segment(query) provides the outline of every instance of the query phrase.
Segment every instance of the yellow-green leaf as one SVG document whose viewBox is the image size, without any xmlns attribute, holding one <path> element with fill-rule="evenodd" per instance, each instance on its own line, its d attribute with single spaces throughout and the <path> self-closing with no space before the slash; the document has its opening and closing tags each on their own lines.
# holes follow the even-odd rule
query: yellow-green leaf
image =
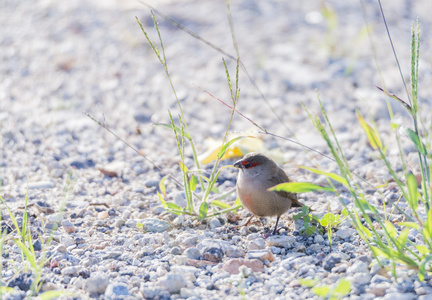
<svg viewBox="0 0 432 300">
<path fill-rule="evenodd" d="M 335 221 L 335 217 L 333 213 L 326 213 L 322 218 L 320 221 L 321 225 L 325 227 L 328 226 L 332 226 Z"/>
<path fill-rule="evenodd" d="M 420 230 L 420 225 L 414 222 L 398 222 L 397 224 L 401 226 L 406 227 L 414 228 L 418 230 Z"/>
<path fill-rule="evenodd" d="M 316 285 L 318 281 L 317 280 L 307 279 L 300 278 L 298 279 L 301 285 L 308 287 L 312 287 Z"/>
<path fill-rule="evenodd" d="M 197 176 L 193 175 L 192 174 L 190 181 L 190 188 L 193 193 L 196 189 L 197 185 Z"/>
<path fill-rule="evenodd" d="M 429 209 L 428 214 L 427 220 L 426 221 L 424 225 L 423 234 L 424 238 L 427 239 L 431 239 L 432 237 L 432 209 Z"/>
<path fill-rule="evenodd" d="M 324 187 L 317 185 L 305 182 L 288 182 L 280 184 L 279 184 L 267 190 L 274 191 L 282 191 L 296 193 L 302 193 L 316 191 L 327 191 L 334 192 L 334 189 L 331 187 Z"/>
<path fill-rule="evenodd" d="M 209 203 L 213 206 L 215 206 L 223 209 L 227 209 L 231 208 L 231 206 L 225 203 L 218 200 L 214 200 Z"/>
<path fill-rule="evenodd" d="M 180 168 L 181 169 L 183 173 L 187 173 L 188 172 L 188 168 L 187 167 L 183 162 L 179 162 Z"/>
<path fill-rule="evenodd" d="M 167 209 L 167 204 L 165 200 L 161 194 L 160 195 L 159 191 L 157 191 L 157 194 L 163 207 L 166 209 Z"/>
<path fill-rule="evenodd" d="M 401 253 L 404 248 L 406 243 L 408 238 L 409 230 L 408 228 L 405 228 L 401 233 L 396 240 L 398 250 L 399 250 Z"/>
<path fill-rule="evenodd" d="M 390 237 L 395 238 L 397 234 L 397 230 L 396 229 L 392 223 L 388 221 L 385 221 L 384 225 L 387 231 L 390 236 Z"/>
<path fill-rule="evenodd" d="M 168 198 L 166 197 L 166 193 L 165 180 L 166 180 L 168 176 L 169 175 L 165 176 L 160 180 L 159 184 L 159 188 L 164 199 Z"/>
<path fill-rule="evenodd" d="M 329 293 L 330 289 L 330 286 L 326 285 L 322 286 L 316 287 L 315 286 L 312 290 L 315 294 L 322 297 L 326 297 Z"/>
<path fill-rule="evenodd" d="M 412 210 L 416 211 L 418 204 L 418 198 L 417 181 L 415 177 L 412 173 L 409 173 L 407 177 L 407 184 L 409 193 L 408 202 Z"/>
<path fill-rule="evenodd" d="M 49 290 L 51 291 L 47 291 L 39 295 L 37 298 L 41 300 L 49 300 L 57 298 L 61 296 L 68 296 L 72 297 L 77 294 L 72 292 L 64 290 Z"/>
<path fill-rule="evenodd" d="M 333 292 L 341 296 L 348 294 L 351 290 L 351 283 L 345 278 L 343 278 L 339 280 L 336 285 Z"/>
<path fill-rule="evenodd" d="M 374 246 L 370 246 L 371 249 L 377 257 L 381 257 L 379 256 L 386 258 L 391 258 L 387 253 L 383 251 L 379 248 Z"/>
<path fill-rule="evenodd" d="M 365 132 L 371 145 L 373 149 L 383 149 L 383 146 L 378 134 L 370 125 L 368 125 L 361 115 L 358 113 L 357 112 L 357 117 L 359 121 L 361 126 Z"/>
<path fill-rule="evenodd" d="M 225 154 L 229 146 L 230 146 L 237 141 L 241 139 L 245 138 L 245 136 L 240 136 L 235 138 L 234 138 L 229 141 L 222 146 L 217 155 L 219 157 L 217 158 L 222 158 Z"/>
<path fill-rule="evenodd" d="M 417 245 L 415 246 L 417 250 L 418 250 L 421 255 L 426 255 L 430 253 L 431 251 L 426 246 L 422 245 Z"/>
<path fill-rule="evenodd" d="M 200 205 L 199 211 L 199 215 L 201 221 L 202 220 L 207 216 L 208 207 L 208 203 L 204 202 Z"/>
</svg>

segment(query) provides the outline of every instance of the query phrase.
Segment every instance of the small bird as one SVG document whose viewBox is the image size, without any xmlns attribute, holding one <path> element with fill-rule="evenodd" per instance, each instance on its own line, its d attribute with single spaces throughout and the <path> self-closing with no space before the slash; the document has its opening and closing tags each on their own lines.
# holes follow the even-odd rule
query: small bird
<svg viewBox="0 0 432 300">
<path fill-rule="evenodd" d="M 260 153 L 248 153 L 240 160 L 234 163 L 234 167 L 239 169 L 236 186 L 237 194 L 242 204 L 253 214 L 246 224 L 247 225 L 254 216 L 262 217 L 269 216 L 277 216 L 276 224 L 273 233 L 276 234 L 279 220 L 281 215 L 288 211 L 292 207 L 302 207 L 302 204 L 299 202 L 295 193 L 270 191 L 268 189 L 278 184 L 292 181 L 286 174 L 283 169 L 278 166 L 272 159 L 265 155 Z"/>
</svg>

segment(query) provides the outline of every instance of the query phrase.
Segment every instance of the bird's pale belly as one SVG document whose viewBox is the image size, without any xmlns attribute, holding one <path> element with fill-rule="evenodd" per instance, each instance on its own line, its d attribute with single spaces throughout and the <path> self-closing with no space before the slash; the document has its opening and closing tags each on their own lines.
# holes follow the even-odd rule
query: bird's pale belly
<svg viewBox="0 0 432 300">
<path fill-rule="evenodd" d="M 238 195 L 243 206 L 247 209 L 253 214 L 260 217 L 269 216 L 279 216 L 288 211 L 291 205 L 291 201 L 276 194 L 271 192 L 266 191 L 265 193 L 255 190 L 251 190 L 245 191 L 238 187 Z"/>
</svg>

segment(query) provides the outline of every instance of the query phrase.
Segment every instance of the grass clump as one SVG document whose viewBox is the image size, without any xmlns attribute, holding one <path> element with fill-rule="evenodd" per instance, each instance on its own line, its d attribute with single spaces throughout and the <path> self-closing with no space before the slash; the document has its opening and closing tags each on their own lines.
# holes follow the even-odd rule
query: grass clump
<svg viewBox="0 0 432 300">
<path fill-rule="evenodd" d="M 48 263 L 49 265 L 48 249 L 52 241 L 52 233 L 45 243 L 41 237 L 41 244 L 42 250 L 40 251 L 35 250 L 32 232 L 28 218 L 28 187 L 27 189 L 24 208 L 22 216 L 22 224 L 15 216 L 7 205 L 5 200 L 0 195 L 0 201 L 6 208 L 9 216 L 13 224 L 12 232 L 8 234 L 5 230 L 1 233 L 0 244 L 0 254 L 5 256 L 4 249 L 4 245 L 5 241 L 12 239 L 13 243 L 20 249 L 21 254 L 22 268 L 17 270 L 18 273 L 31 275 L 31 285 L 29 289 L 28 298 L 35 296 L 45 300 L 52 299 L 62 296 L 74 295 L 68 291 L 60 290 L 55 290 L 47 291 L 42 293 L 40 292 L 45 279 L 44 273 L 46 272 L 45 268 Z M 15 291 L 13 288 L 2 286 L 0 286 L 0 300 L 2 295 Z M 57 226 L 54 226 L 53 231 L 57 229 Z"/>
<path fill-rule="evenodd" d="M 169 110 L 170 124 L 154 124 L 166 127 L 172 130 L 175 138 L 180 159 L 179 166 L 182 173 L 182 179 L 181 181 L 170 175 L 167 175 L 161 179 L 159 186 L 158 196 L 164 208 L 168 211 L 178 215 L 183 214 L 198 217 L 200 220 L 236 210 L 242 206 L 238 200 L 233 206 L 231 206 L 217 199 L 211 199 L 211 195 L 216 191 L 215 186 L 217 180 L 222 170 L 230 166 L 219 167 L 220 162 L 231 145 L 235 142 L 245 137 L 237 137 L 228 141 L 228 134 L 233 118 L 235 112 L 235 108 L 240 96 L 240 90 L 238 86 L 239 72 L 239 60 L 237 60 L 235 82 L 232 82 L 230 74 L 225 60 L 223 60 L 228 86 L 230 91 L 232 107 L 231 113 L 219 152 L 217 154 L 217 158 L 209 175 L 207 175 L 201 168 L 194 142 L 185 117 L 181 105 L 171 78 L 165 54 L 163 42 L 156 18 L 152 11 L 152 17 L 155 29 L 158 37 L 159 45 L 152 40 L 137 17 L 137 21 L 148 42 L 164 69 L 177 103 L 180 114 L 179 113 L 176 120 Z M 186 207 L 182 207 L 174 203 L 167 201 L 165 182 L 168 178 L 172 179 L 175 183 L 183 189 L 185 194 L 187 203 Z M 193 166 L 187 166 L 185 156 L 185 151 L 186 147 L 190 147 L 192 153 L 194 164 Z M 222 198 L 228 195 L 219 195 L 218 198 Z M 213 208 L 212 212 L 208 213 L 211 206 Z"/>
<path fill-rule="evenodd" d="M 419 35 L 419 26 L 417 21 L 417 25 L 412 27 L 411 56 L 411 91 L 408 95 L 409 102 L 380 88 L 387 95 L 398 101 L 412 117 L 413 129 L 400 126 L 392 122 L 390 127 L 395 133 L 396 139 L 399 149 L 402 172 L 396 172 L 391 165 L 377 128 L 369 125 L 358 112 L 357 117 L 361 126 L 365 132 L 372 148 L 378 153 L 392 179 L 396 184 L 401 195 L 400 201 L 406 201 L 409 208 L 405 211 L 399 208 L 397 203 L 393 204 L 392 210 L 397 209 L 404 217 L 404 222 L 392 222 L 386 212 L 380 214 L 377 208 L 369 202 L 358 181 L 356 175 L 351 170 L 324 108 L 320 100 L 322 119 L 316 115 L 308 114 L 314 125 L 322 136 L 339 168 L 341 175 L 326 173 L 322 171 L 310 170 L 327 177 L 330 186 L 322 189 L 327 191 L 331 190 L 338 195 L 341 202 L 347 209 L 348 214 L 358 233 L 368 246 L 382 267 L 387 267 L 396 278 L 396 267 L 401 264 L 418 271 L 418 278 L 423 281 L 428 272 L 432 272 L 432 224 L 431 195 L 432 191 L 430 175 L 431 167 L 430 163 L 431 155 L 430 142 L 424 143 L 422 139 L 430 139 L 430 135 L 422 135 L 421 132 L 428 133 L 427 129 L 420 130 L 421 120 L 417 94 L 418 88 L 418 69 L 420 40 Z M 415 147 L 418 157 L 419 168 L 421 172 L 419 190 L 417 179 L 408 169 L 405 163 L 405 155 L 402 151 L 400 137 L 401 133 L 406 136 Z M 331 180 L 341 183 L 350 193 L 354 200 L 354 207 L 349 209 L 334 187 Z M 415 244 L 409 237 L 410 232 L 420 233 L 421 239 L 416 239 Z M 390 261 L 390 265 L 384 265 L 383 260 Z M 281 188 L 290 191 L 286 186 Z M 384 210 L 386 208 L 383 200 Z"/>
</svg>

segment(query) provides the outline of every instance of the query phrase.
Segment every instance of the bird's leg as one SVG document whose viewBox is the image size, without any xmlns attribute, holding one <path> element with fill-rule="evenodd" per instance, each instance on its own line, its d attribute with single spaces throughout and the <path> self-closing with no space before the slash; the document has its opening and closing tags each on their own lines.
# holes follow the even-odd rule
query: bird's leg
<svg viewBox="0 0 432 300">
<path fill-rule="evenodd" d="M 280 217 L 281 216 L 277 216 L 277 218 L 273 233 L 271 234 L 276 235 L 274 234 L 278 233 L 277 228 Z"/>
<path fill-rule="evenodd" d="M 254 216 L 253 213 L 252 215 L 244 225 L 245 226 L 247 226 L 250 222 Z"/>
</svg>

